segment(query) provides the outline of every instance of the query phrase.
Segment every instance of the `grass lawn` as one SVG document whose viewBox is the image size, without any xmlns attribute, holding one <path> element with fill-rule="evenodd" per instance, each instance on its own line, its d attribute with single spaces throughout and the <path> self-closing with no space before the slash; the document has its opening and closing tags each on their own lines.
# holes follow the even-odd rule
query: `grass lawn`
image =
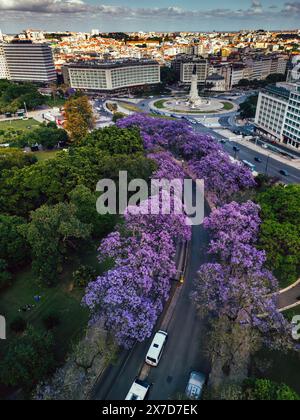
<svg viewBox="0 0 300 420">
<path fill-rule="evenodd" d="M 54 150 L 50 151 L 43 151 L 35 152 L 34 154 L 38 160 L 39 161 L 44 161 L 46 160 L 55 158 L 55 157 L 59 151 L 60 150 Z"/>
<path fill-rule="evenodd" d="M 142 112 L 141 109 L 136 106 L 132 104 L 125 103 L 120 101 L 118 101 L 121 107 L 132 112 L 140 113 Z"/>
<path fill-rule="evenodd" d="M 164 102 L 165 104 L 166 100 L 158 100 L 160 101 L 156 101 L 154 104 L 155 107 L 159 109 L 163 109 L 165 108 L 164 106 Z"/>
<path fill-rule="evenodd" d="M 224 106 L 223 110 L 227 110 L 229 111 L 233 109 L 234 107 L 234 105 L 232 103 L 228 102 L 222 102 L 222 103 Z"/>
<path fill-rule="evenodd" d="M 0 121 L 0 130 L 14 129 L 17 130 L 30 130 L 37 127 L 42 124 L 32 118 L 27 119 L 29 120 L 22 120 L 24 119 L 5 121 Z"/>
<path fill-rule="evenodd" d="M 28 321 L 29 323 L 38 328 L 44 329 L 43 319 L 52 313 L 60 318 L 60 325 L 53 331 L 55 339 L 56 355 L 58 359 L 62 361 L 71 347 L 84 333 L 86 328 L 89 316 L 88 310 L 81 306 L 81 301 L 84 291 L 81 289 L 73 289 L 72 274 L 80 264 L 91 265 L 96 269 L 98 274 L 102 271 L 97 259 L 97 240 L 89 250 L 82 252 L 80 256 L 72 257 L 65 266 L 65 268 L 58 285 L 52 288 L 49 288 L 37 285 L 36 280 L 30 268 L 25 269 L 17 275 L 12 286 L 1 293 L 0 298 L 1 313 L 6 317 L 8 328 L 7 327 L 8 341 L 12 334 L 9 328 L 10 323 L 16 318 L 20 316 Z M 30 312 L 19 312 L 19 309 L 26 305 L 36 305 Z M 34 298 L 37 295 L 42 296 L 40 303 L 35 303 Z"/>
</svg>

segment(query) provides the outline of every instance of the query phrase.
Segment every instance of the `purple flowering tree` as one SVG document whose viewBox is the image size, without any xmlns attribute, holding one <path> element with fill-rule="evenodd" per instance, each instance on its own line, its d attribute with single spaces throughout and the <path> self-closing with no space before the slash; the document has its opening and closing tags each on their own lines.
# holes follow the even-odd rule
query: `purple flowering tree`
<svg viewBox="0 0 300 420">
<path fill-rule="evenodd" d="M 128 348 L 136 341 L 143 341 L 150 336 L 158 318 L 169 296 L 171 281 L 176 272 L 175 256 L 176 252 L 176 244 L 181 241 L 189 240 L 191 235 L 191 228 L 187 226 L 185 216 L 174 211 L 176 204 L 176 195 L 174 199 L 174 203 L 171 207 L 171 214 L 163 214 L 162 209 L 163 194 L 156 197 L 151 197 L 133 209 L 131 208 L 125 213 L 124 224 L 120 225 L 117 230 L 102 241 L 99 249 L 101 261 L 107 258 L 112 258 L 115 263 L 114 268 L 88 285 L 83 302 L 92 311 L 92 322 L 103 319 L 108 329 L 113 331 L 118 343 Z M 153 175 L 155 179 L 165 178 L 170 179 L 177 178 L 183 180 L 184 173 L 174 162 L 168 153 L 160 153 L 152 157 L 158 162 L 158 171 Z M 156 203 L 159 211 L 155 215 L 145 211 L 153 208 Z M 138 211 L 134 215 L 132 210 Z"/>
<path fill-rule="evenodd" d="M 195 290 L 192 296 L 203 315 L 209 315 L 214 319 L 211 348 L 214 352 L 212 358 L 216 361 L 212 375 L 212 382 L 224 381 L 224 372 L 226 371 L 231 380 L 238 380 L 237 373 L 246 372 L 250 354 L 257 349 L 262 340 L 273 347 L 287 347 L 288 340 L 289 326 L 285 319 L 277 310 L 275 293 L 278 289 L 278 284 L 271 272 L 264 268 L 266 260 L 265 251 L 259 251 L 255 246 L 261 222 L 259 216 L 260 207 L 250 202 L 239 204 L 234 202 L 216 210 L 204 222 L 205 228 L 209 230 L 211 237 L 209 251 L 215 258 L 215 262 L 202 265 L 198 273 L 198 277 L 195 283 Z"/>
</svg>

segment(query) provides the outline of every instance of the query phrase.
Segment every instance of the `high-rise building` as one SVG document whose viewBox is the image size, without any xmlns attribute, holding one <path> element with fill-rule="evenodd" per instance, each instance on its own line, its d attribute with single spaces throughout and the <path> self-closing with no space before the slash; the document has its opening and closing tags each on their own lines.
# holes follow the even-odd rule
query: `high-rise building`
<svg viewBox="0 0 300 420">
<path fill-rule="evenodd" d="M 204 84 L 209 73 L 209 64 L 208 60 L 198 57 L 191 55 L 181 54 L 174 59 L 171 64 L 172 68 L 176 71 L 177 75 L 179 76 L 182 83 L 191 83 L 193 71 L 196 65 L 198 79 L 198 83 Z"/>
<path fill-rule="evenodd" d="M 282 83 L 277 86 L 269 86 L 259 94 L 258 103 L 256 112 L 255 123 L 258 133 L 271 140 L 282 142 L 288 145 L 296 148 L 300 148 L 300 84 L 287 84 L 284 88 Z"/>
<path fill-rule="evenodd" d="M 285 123 L 283 131 L 283 142 L 297 148 L 300 148 L 300 84 L 295 86 L 294 90 L 291 92 L 287 109 Z"/>
<path fill-rule="evenodd" d="M 25 41 L 16 40 L 8 44 L 3 45 L 4 52 L 11 79 L 15 81 L 32 82 L 47 84 L 56 81 L 57 78 L 51 49 L 47 44 L 41 43 L 33 43 L 27 40 Z"/>
<path fill-rule="evenodd" d="M 0 79 L 10 79 L 10 76 L 8 67 L 4 51 L 3 45 L 1 43 L 0 45 Z"/>
<path fill-rule="evenodd" d="M 117 61 L 98 61 L 82 63 L 74 63 L 64 66 L 63 71 L 65 82 L 68 82 L 73 89 L 80 89 L 88 91 L 104 91 L 102 92 L 117 91 L 147 85 L 155 85 L 160 83 L 160 66 L 156 61 L 148 60 L 121 60 Z"/>
</svg>

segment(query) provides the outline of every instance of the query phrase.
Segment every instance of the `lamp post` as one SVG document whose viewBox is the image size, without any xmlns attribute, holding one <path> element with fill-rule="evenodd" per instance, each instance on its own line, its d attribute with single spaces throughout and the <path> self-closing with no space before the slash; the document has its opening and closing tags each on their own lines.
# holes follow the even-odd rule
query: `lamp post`
<svg viewBox="0 0 300 420">
<path fill-rule="evenodd" d="M 268 175 L 269 159 L 270 160 L 271 155 L 269 154 L 267 158 L 265 171 L 265 175 Z"/>
</svg>

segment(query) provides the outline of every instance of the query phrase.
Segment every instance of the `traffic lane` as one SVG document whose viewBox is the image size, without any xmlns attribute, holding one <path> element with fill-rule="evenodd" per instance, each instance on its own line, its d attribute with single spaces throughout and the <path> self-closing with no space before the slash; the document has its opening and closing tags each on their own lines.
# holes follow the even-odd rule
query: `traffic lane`
<svg viewBox="0 0 300 420">
<path fill-rule="evenodd" d="M 152 368 L 149 375 L 148 382 L 153 384 L 149 396 L 149 400 L 167 400 L 173 398 L 179 393 L 184 393 L 189 377 L 191 371 L 195 370 L 208 374 L 210 370 L 210 366 L 209 362 L 205 356 L 207 329 L 205 322 L 199 317 L 195 306 L 191 300 L 190 295 L 193 289 L 194 280 L 201 264 L 205 263 L 208 259 L 207 253 L 208 241 L 208 235 L 202 226 L 194 226 L 193 229 L 186 280 L 181 298 L 176 307 L 169 329 L 169 338 L 161 362 L 157 368 Z"/>
<path fill-rule="evenodd" d="M 231 156 L 236 157 L 240 160 L 246 160 L 255 165 L 258 172 L 262 173 L 266 173 L 266 167 L 268 158 L 269 157 L 265 155 L 247 148 L 247 147 L 235 142 L 229 142 L 223 145 L 222 145 L 225 151 L 227 151 Z M 270 157 L 269 159 L 267 171 L 268 175 L 274 176 L 280 178 L 283 182 L 288 183 L 300 183 L 300 170 L 286 164 L 280 162 Z M 288 172 L 288 176 L 286 177 L 280 174 L 280 170 L 285 170 Z M 241 150 L 237 154 L 233 149 L 233 147 L 237 147 Z M 261 159 L 263 161 L 260 163 L 255 161 L 256 157 Z"/>
<path fill-rule="evenodd" d="M 92 400 L 125 400 L 126 397 L 133 383 L 144 363 L 145 357 L 152 340 L 148 340 L 143 343 L 138 343 L 129 351 L 123 351 L 118 359 L 117 363 L 109 367 L 94 390 L 93 396 Z"/>
<path fill-rule="evenodd" d="M 195 128 L 195 130 L 204 134 L 210 135 L 219 141 L 226 140 L 226 144 L 222 144 L 223 149 L 233 157 L 237 157 L 240 160 L 246 160 L 256 165 L 258 172 L 265 173 L 265 169 L 267 158 L 267 156 L 261 153 L 255 151 L 239 143 L 232 141 L 230 141 L 222 135 L 212 130 L 211 128 L 198 124 Z M 278 178 L 283 182 L 287 184 L 296 183 L 300 183 L 300 170 L 286 164 L 280 162 L 270 157 L 268 167 L 268 175 L 274 176 Z M 282 176 L 279 171 L 283 169 L 287 171 L 289 175 L 288 177 Z M 261 158 L 263 162 L 262 164 L 255 162 L 255 157 Z M 234 146 L 238 147 L 241 151 L 237 154 L 233 149 Z"/>
</svg>

